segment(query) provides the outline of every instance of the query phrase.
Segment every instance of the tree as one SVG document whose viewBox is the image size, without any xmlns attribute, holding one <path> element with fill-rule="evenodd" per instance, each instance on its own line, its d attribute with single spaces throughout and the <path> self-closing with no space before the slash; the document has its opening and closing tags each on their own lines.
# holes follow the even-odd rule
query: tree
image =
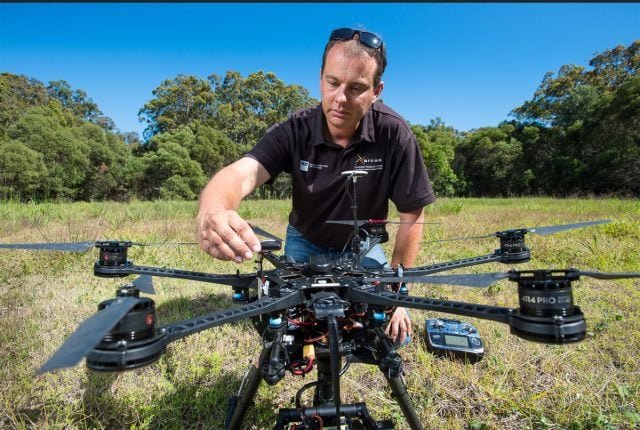
<svg viewBox="0 0 640 430">
<path fill-rule="evenodd" d="M 299 85 L 287 85 L 276 77 L 275 73 L 259 71 L 243 78 L 239 72 L 228 71 L 223 79 L 215 74 L 210 75 L 209 79 L 215 93 L 214 114 L 210 123 L 214 128 L 221 130 L 233 141 L 241 145 L 254 145 L 269 127 L 285 120 L 289 114 L 301 108 L 319 103 L 316 99 L 311 97 L 306 89 Z"/>
<path fill-rule="evenodd" d="M 636 40 L 627 47 L 620 45 L 596 55 L 589 63 L 590 68 L 563 64 L 556 77 L 550 72 L 546 74 L 534 97 L 512 112 L 521 125 L 537 127 L 538 131 L 536 140 L 523 143 L 524 159 L 533 173 L 532 188 L 549 194 L 623 193 L 637 194 L 638 150 L 638 84 L 638 71 L 640 67 L 640 40 Z"/>
<path fill-rule="evenodd" d="M 191 158 L 199 163 L 207 177 L 211 177 L 220 169 L 234 161 L 244 152 L 242 147 L 233 143 L 223 132 L 206 125 L 197 125 L 194 138 L 191 144 L 187 148 Z"/>
<path fill-rule="evenodd" d="M 90 164 L 89 157 L 90 148 L 86 141 L 79 140 L 71 130 L 72 116 L 61 108 L 59 104 L 53 104 L 49 107 L 36 107 L 31 109 L 26 113 L 13 125 L 7 131 L 10 138 L 22 143 L 30 149 L 42 155 L 48 170 L 48 174 L 41 184 L 38 197 L 73 199 L 81 197 L 83 193 L 82 186 L 88 168 Z"/>
<path fill-rule="evenodd" d="M 193 76 L 179 75 L 175 78 L 163 81 L 160 86 L 151 93 L 156 97 L 148 102 L 138 113 L 140 121 L 145 121 L 148 125 L 144 132 L 145 139 L 149 139 L 154 135 L 177 129 L 195 122 L 204 123 L 212 117 L 212 106 L 215 96 L 208 81 Z"/>
<path fill-rule="evenodd" d="M 204 174 L 199 164 L 190 158 L 187 149 L 174 142 L 161 142 L 158 146 L 158 150 L 144 154 L 140 162 L 137 166 L 142 174 L 136 178 L 140 181 L 135 185 L 139 197 L 150 200 L 159 198 L 192 200 L 196 199 L 201 189 L 206 184 L 207 178 Z"/>
<path fill-rule="evenodd" d="M 5 199 L 12 198 L 16 198 L 20 200 L 28 200 L 36 193 L 42 182 L 47 176 L 47 169 L 40 153 L 29 148 L 21 142 L 13 140 L 0 140 L 0 198 Z"/>
<path fill-rule="evenodd" d="M 450 196 L 454 195 L 459 182 L 458 178 L 451 167 L 451 163 L 454 158 L 456 148 L 458 141 L 458 137 L 456 131 L 451 127 L 447 127 L 441 119 L 430 120 L 430 126 L 412 125 L 411 128 L 417 139 L 433 188 L 437 195 L 444 196 Z"/>
<path fill-rule="evenodd" d="M 58 81 L 50 81 L 47 87 L 47 90 L 51 97 L 59 101 L 63 107 L 68 110 L 74 115 L 85 120 L 96 124 L 102 128 L 111 131 L 115 130 L 115 124 L 111 118 L 104 116 L 102 112 L 84 90 L 78 89 L 72 89 L 68 82 L 62 80 Z"/>
<path fill-rule="evenodd" d="M 601 97 L 592 109 L 592 113 L 576 131 L 576 138 L 580 143 L 580 152 L 577 156 L 582 162 L 577 174 L 582 191 L 598 193 L 640 195 L 640 75 L 628 79 L 611 94 Z"/>
<path fill-rule="evenodd" d="M 589 63 L 592 69 L 574 65 L 562 65 L 556 78 L 552 72 L 547 72 L 535 93 L 532 100 L 526 102 L 521 106 L 513 110 L 512 114 L 519 120 L 527 123 L 537 122 L 547 125 L 555 125 L 557 121 L 563 119 L 562 107 L 566 100 L 572 96 L 576 89 L 585 86 L 590 86 L 600 95 L 612 93 L 640 70 L 640 40 L 635 40 L 628 48 L 621 45 L 596 55 Z"/>
<path fill-rule="evenodd" d="M 29 109 L 36 106 L 44 106 L 49 102 L 50 98 L 44 85 L 40 82 L 22 75 L 16 75 L 4 72 L 0 74 L 0 136 L 4 135 L 8 127 L 13 124 Z"/>
<path fill-rule="evenodd" d="M 512 136 L 516 128 L 510 124 L 502 124 L 498 127 L 484 127 L 466 134 L 456 148 L 455 158 L 452 164 L 455 172 L 463 181 L 462 191 L 468 194 L 478 196 L 501 196 L 519 194 L 527 187 L 531 178 L 531 174 L 522 174 L 527 170 L 523 168 L 522 155 L 522 144 Z"/>
<path fill-rule="evenodd" d="M 83 192 L 81 198 L 88 201 L 97 200 L 115 200 L 119 201 L 126 200 L 131 196 L 126 179 L 124 167 L 130 160 L 132 156 L 130 149 L 118 135 L 109 132 L 92 123 L 84 122 L 78 126 L 72 129 L 73 133 L 79 140 L 84 142 L 89 149 L 89 164 L 83 184 Z"/>
<path fill-rule="evenodd" d="M 616 90 L 626 83 L 629 79 L 637 74 L 640 69 L 640 40 L 636 40 L 627 47 L 619 45 L 612 49 L 596 55 L 588 64 L 593 68 L 586 73 L 586 81 L 591 85 L 603 89 L 607 92 L 612 92 Z"/>
</svg>

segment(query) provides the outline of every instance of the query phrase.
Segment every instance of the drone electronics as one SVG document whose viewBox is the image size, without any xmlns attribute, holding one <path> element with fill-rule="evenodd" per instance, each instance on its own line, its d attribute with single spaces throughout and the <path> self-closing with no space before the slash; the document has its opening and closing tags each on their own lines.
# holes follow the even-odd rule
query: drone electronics
<svg viewBox="0 0 640 430">
<path fill-rule="evenodd" d="M 6 244 L 0 248 L 70 251 L 80 251 L 95 247 L 100 251 L 93 270 L 96 276 L 111 278 L 142 275 L 118 289 L 114 297 L 99 304 L 97 312 L 82 323 L 37 372 L 42 373 L 73 366 L 84 358 L 89 369 L 101 372 L 127 371 L 154 363 L 164 354 L 169 344 L 192 334 L 231 322 L 250 319 L 262 337 L 262 349 L 256 365 L 250 367 L 237 392 L 230 400 L 225 429 L 239 429 L 262 381 L 274 386 L 288 373 L 303 376 L 316 369 L 318 379 L 305 385 L 296 394 L 295 407 L 279 409 L 274 429 L 395 429 L 394 422 L 387 420 L 374 420 L 364 403 L 342 404 L 340 390 L 340 377 L 351 363 L 375 364 L 381 370 L 411 429 L 423 429 L 408 393 L 403 377 L 403 361 L 396 348 L 396 343 L 385 334 L 384 329 L 395 307 L 412 308 L 495 321 L 509 326 L 512 334 L 531 341 L 558 344 L 580 341 L 586 337 L 585 317 L 573 299 L 573 282 L 584 276 L 603 279 L 640 277 L 640 273 L 603 273 L 573 269 L 510 271 L 503 273 L 440 275 L 436 273 L 492 262 L 518 263 L 530 260 L 530 251 L 523 241 L 526 233 L 546 234 L 609 222 L 602 220 L 556 226 L 502 231 L 491 235 L 499 238 L 500 246 L 492 254 L 412 268 L 366 268 L 362 262 L 370 248 L 385 237 L 381 230 L 368 231 L 368 241 L 362 241 L 359 230 L 366 225 L 383 226 L 389 221 L 360 220 L 357 215 L 356 186 L 357 179 L 366 180 L 366 171 L 344 171 L 346 188 L 352 183 L 353 218 L 354 233 L 349 251 L 335 259 L 319 255 L 304 264 L 276 254 L 282 245 L 280 239 L 254 226 L 254 231 L 266 237 L 256 261 L 256 273 L 214 274 L 175 269 L 138 266 L 128 259 L 127 250 L 138 243 L 114 241 L 44 244 Z M 163 326 L 158 325 L 154 300 L 140 296 L 140 292 L 153 293 L 151 280 L 154 276 L 184 279 L 231 286 L 234 307 Z M 504 279 L 516 283 L 520 306 L 511 308 L 411 296 L 406 283 L 448 284 L 482 288 Z M 302 400 L 308 390 L 314 391 L 311 404 Z M 456 331 L 455 323 L 444 326 L 432 328 Z M 264 267 L 265 261 L 275 267 L 267 271 Z"/>
</svg>

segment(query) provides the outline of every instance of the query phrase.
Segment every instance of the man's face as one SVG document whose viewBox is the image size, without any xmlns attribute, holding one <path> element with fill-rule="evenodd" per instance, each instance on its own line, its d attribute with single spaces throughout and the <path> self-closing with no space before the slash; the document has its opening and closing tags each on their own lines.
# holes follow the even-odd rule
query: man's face
<svg viewBox="0 0 640 430">
<path fill-rule="evenodd" d="M 322 108 L 328 123 L 329 130 L 332 134 L 336 133 L 351 135 L 357 128 L 359 123 L 371 105 L 381 93 L 383 86 L 382 82 L 374 88 L 374 75 L 377 67 L 375 60 L 367 55 L 350 55 L 346 53 L 342 43 L 338 43 L 331 48 L 326 57 L 325 67 L 321 75 L 320 89 L 321 89 Z"/>
</svg>

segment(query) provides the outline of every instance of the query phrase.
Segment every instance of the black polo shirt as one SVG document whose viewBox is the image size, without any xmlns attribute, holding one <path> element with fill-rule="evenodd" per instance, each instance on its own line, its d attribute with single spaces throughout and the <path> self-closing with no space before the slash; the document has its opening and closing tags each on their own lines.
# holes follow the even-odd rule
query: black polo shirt
<svg viewBox="0 0 640 430">
<path fill-rule="evenodd" d="M 352 183 L 345 187 L 346 177 L 340 174 L 346 170 L 365 170 L 369 174 L 357 180 L 357 191 L 358 219 L 387 219 L 389 200 L 393 201 L 400 213 L 415 210 L 434 202 L 435 198 L 416 139 L 405 120 L 393 110 L 382 103 L 375 102 L 361 122 L 350 144 L 345 148 L 327 140 L 325 136 L 325 117 L 320 105 L 295 112 L 288 120 L 270 128 L 259 142 L 246 155 L 260 162 L 274 179 L 281 171 L 292 175 L 292 210 L 288 220 L 306 239 L 319 246 L 327 248 L 343 248 L 348 242 L 354 226 L 327 224 L 325 220 L 353 220 L 352 198 Z"/>
</svg>

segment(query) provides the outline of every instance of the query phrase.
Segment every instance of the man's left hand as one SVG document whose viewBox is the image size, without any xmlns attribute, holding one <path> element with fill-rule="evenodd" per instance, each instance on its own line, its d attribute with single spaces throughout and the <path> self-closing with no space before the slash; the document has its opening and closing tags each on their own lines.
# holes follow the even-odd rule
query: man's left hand
<svg viewBox="0 0 640 430">
<path fill-rule="evenodd" d="M 413 335 L 411 320 L 407 308 L 402 308 L 398 307 L 394 312 L 384 332 L 398 345 L 403 345 L 407 337 Z"/>
</svg>

